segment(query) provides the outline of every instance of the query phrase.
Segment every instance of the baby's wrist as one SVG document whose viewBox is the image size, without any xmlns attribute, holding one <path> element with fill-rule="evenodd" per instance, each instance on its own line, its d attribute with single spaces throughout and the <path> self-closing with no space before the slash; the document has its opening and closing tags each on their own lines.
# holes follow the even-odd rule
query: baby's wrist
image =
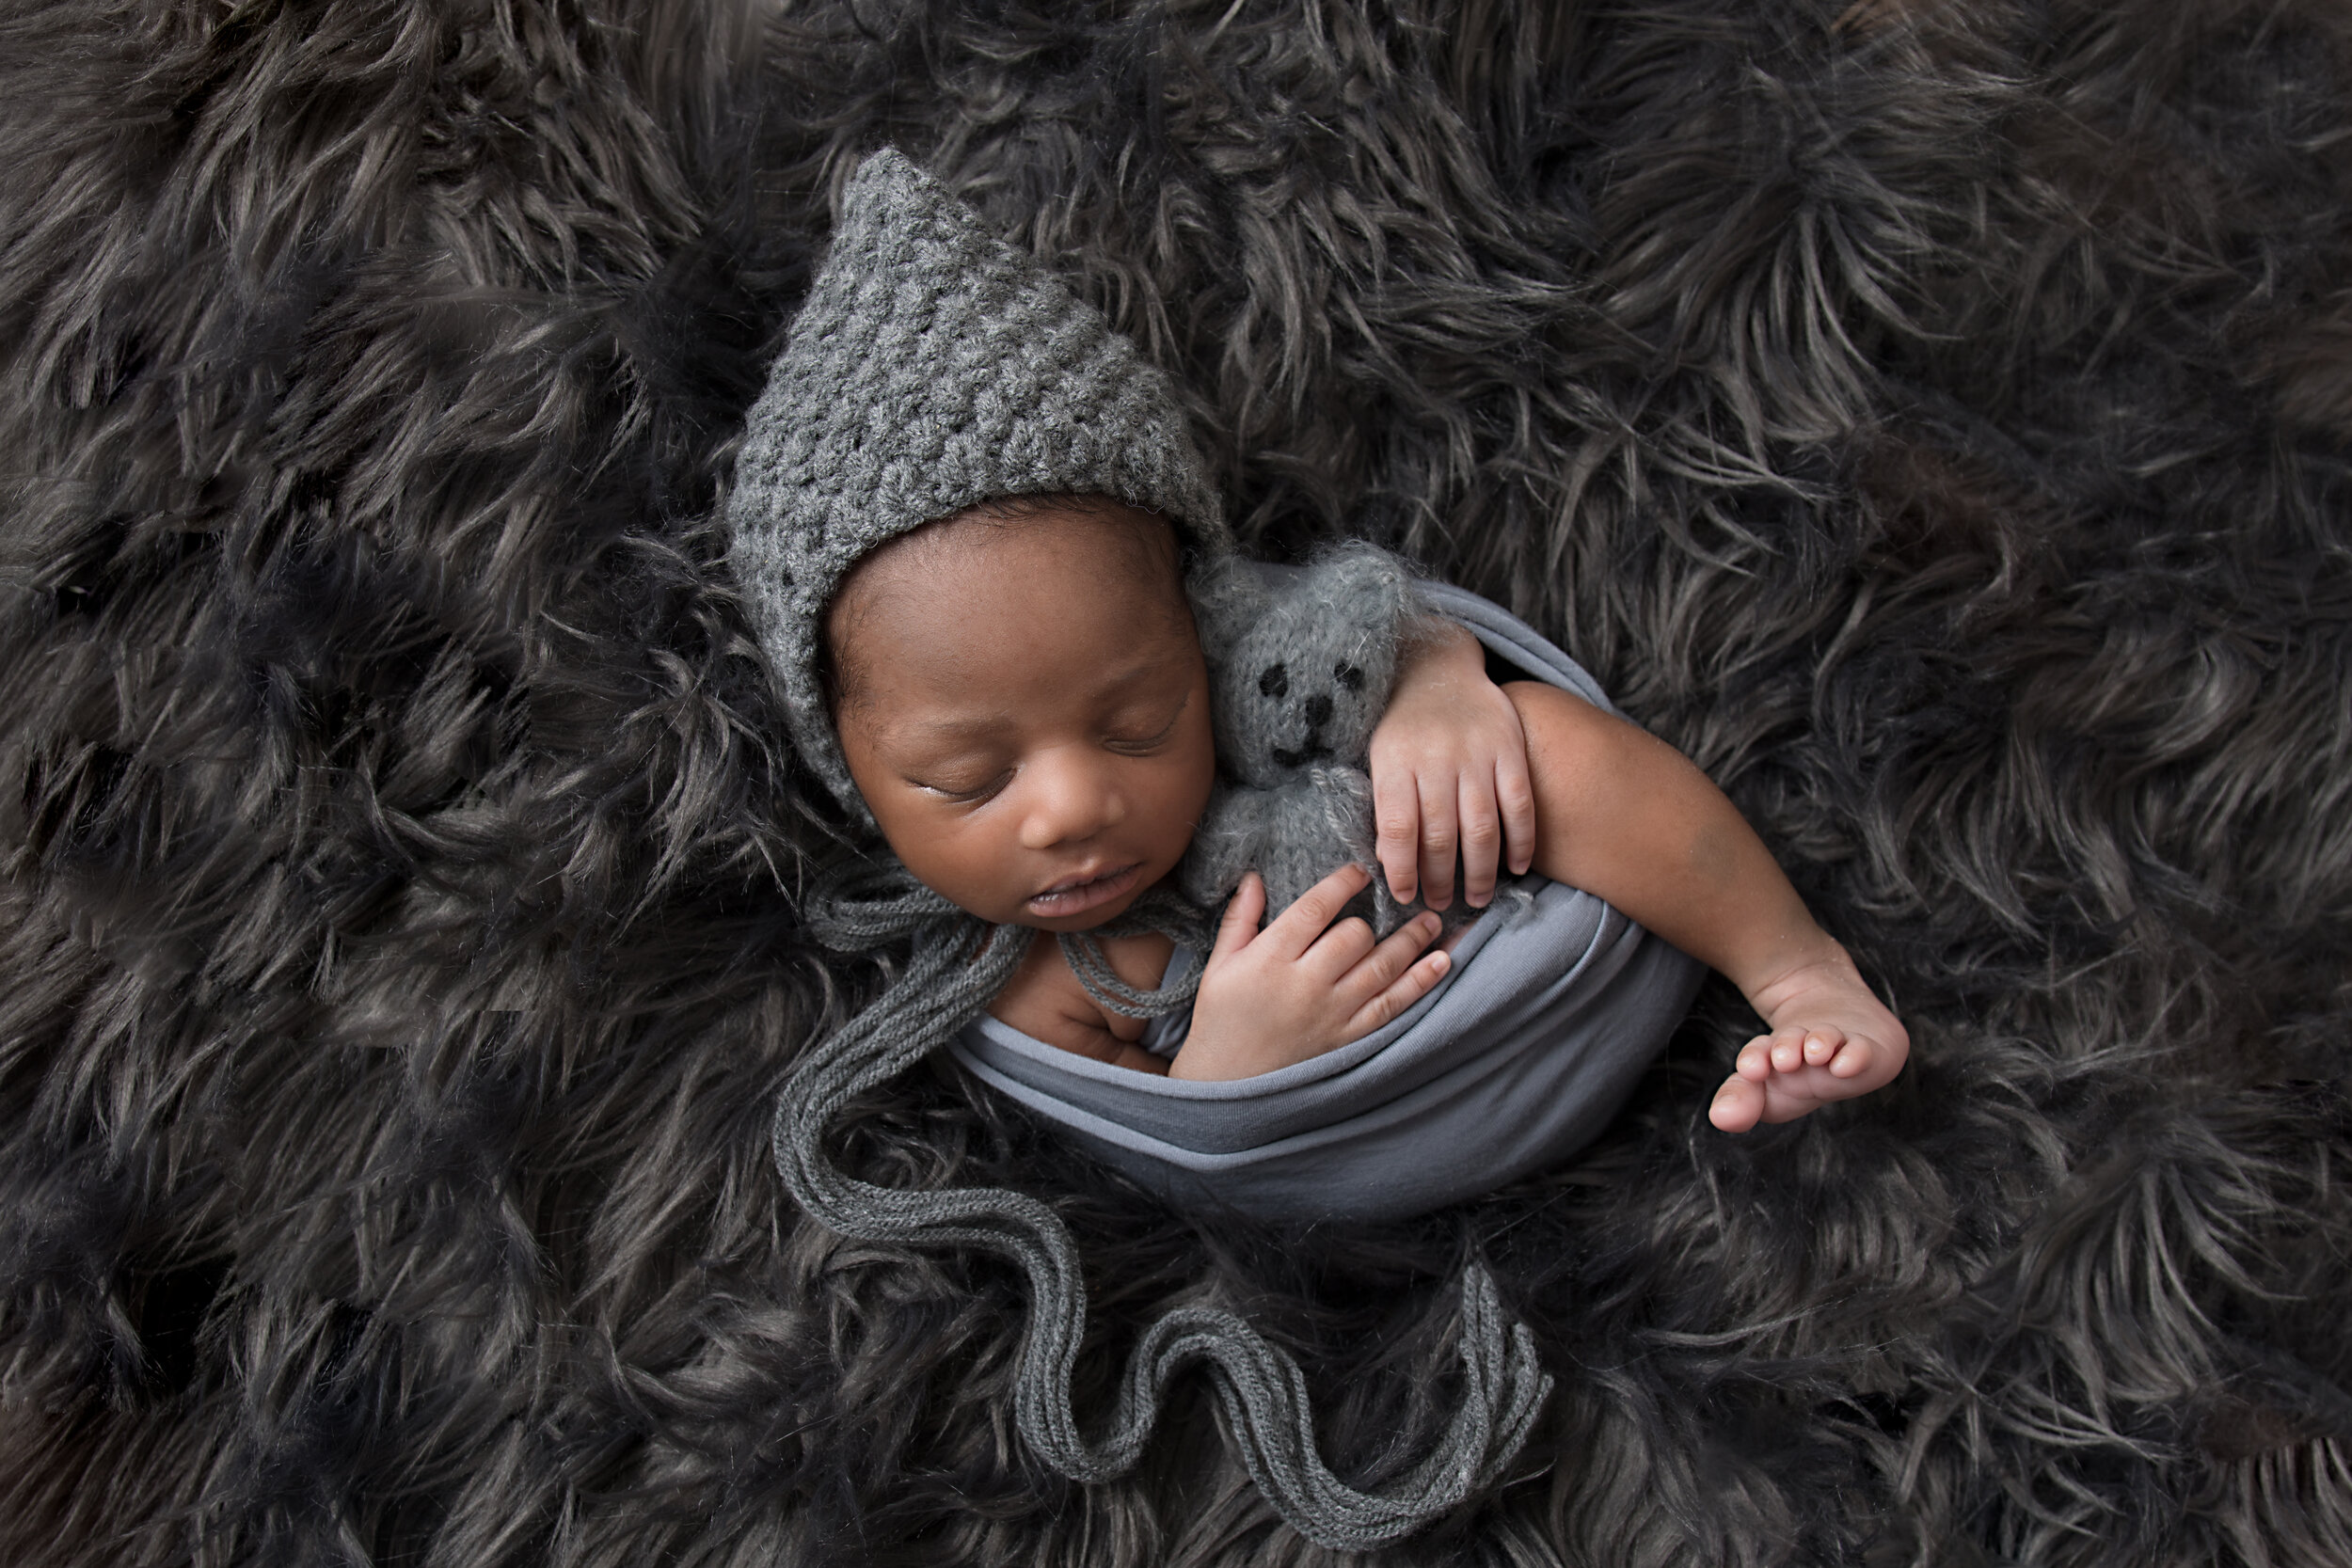
<svg viewBox="0 0 2352 1568">
<path fill-rule="evenodd" d="M 1182 1044 L 1168 1063 L 1167 1077 L 1195 1081 L 1218 1081 L 1252 1075 L 1236 1061 L 1236 1037 L 1229 1026 L 1218 999 L 1204 995 L 1196 999 L 1191 1021 Z"/>
<path fill-rule="evenodd" d="M 1265 1063 L 1256 1060 L 1247 1048 L 1237 1049 L 1213 1036 L 1203 1039 L 1197 1027 L 1167 1066 L 1168 1078 L 1200 1082 L 1232 1081 L 1255 1076 L 1270 1069 Z"/>
<path fill-rule="evenodd" d="M 1317 1053 L 1326 1047 L 1302 1048 L 1301 1041 L 1311 1037 L 1312 1029 L 1295 1027 L 1278 1022 L 1284 1016 L 1270 997 L 1246 1001 L 1240 996 L 1225 995 L 1196 1003 L 1193 1019 L 1183 1044 L 1168 1063 L 1168 1077 L 1200 1082 L 1231 1081 L 1259 1076 Z"/>
<path fill-rule="evenodd" d="M 1435 672 L 1455 676 L 1472 669 L 1483 675 L 1485 669 L 1484 648 L 1474 634 L 1463 624 L 1440 615 L 1425 614 L 1412 621 L 1406 626 L 1400 650 L 1399 678 Z"/>
</svg>

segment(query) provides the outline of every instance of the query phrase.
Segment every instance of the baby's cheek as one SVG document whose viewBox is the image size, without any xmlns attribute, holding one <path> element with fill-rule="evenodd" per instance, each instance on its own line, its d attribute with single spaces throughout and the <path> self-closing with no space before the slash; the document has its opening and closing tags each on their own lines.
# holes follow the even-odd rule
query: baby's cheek
<svg viewBox="0 0 2352 1568">
<path fill-rule="evenodd" d="M 1011 891 L 1012 879 L 1006 855 L 953 827 L 927 821 L 921 809 L 894 813 L 888 819 L 877 815 L 890 848 L 920 882 L 967 911 L 993 921 L 1003 921 L 1006 908 L 1018 905 L 1028 890 Z"/>
<path fill-rule="evenodd" d="M 1175 828 L 1176 851 L 1179 855 L 1187 848 L 1213 792 L 1216 780 L 1216 754 L 1204 712 L 1194 743 L 1186 748 L 1180 767 L 1174 770 L 1173 786 L 1165 806 Z"/>
</svg>

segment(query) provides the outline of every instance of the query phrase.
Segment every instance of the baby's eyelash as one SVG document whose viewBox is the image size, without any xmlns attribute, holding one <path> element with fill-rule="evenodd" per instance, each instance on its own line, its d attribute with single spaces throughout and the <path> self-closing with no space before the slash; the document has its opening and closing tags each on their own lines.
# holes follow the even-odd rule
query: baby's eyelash
<svg viewBox="0 0 2352 1568">
<path fill-rule="evenodd" d="M 953 803 L 973 803 L 986 799 L 1000 790 L 1011 776 L 1008 772 L 996 776 L 978 785 L 964 790 L 920 780 L 910 780 L 915 786 Z"/>
<path fill-rule="evenodd" d="M 1159 744 L 1169 738 L 1179 724 L 1189 704 L 1189 695 L 1178 706 L 1166 724 L 1155 735 L 1136 739 L 1120 739 L 1114 737 L 1111 744 L 1118 746 L 1139 749 L 1147 749 Z"/>
</svg>

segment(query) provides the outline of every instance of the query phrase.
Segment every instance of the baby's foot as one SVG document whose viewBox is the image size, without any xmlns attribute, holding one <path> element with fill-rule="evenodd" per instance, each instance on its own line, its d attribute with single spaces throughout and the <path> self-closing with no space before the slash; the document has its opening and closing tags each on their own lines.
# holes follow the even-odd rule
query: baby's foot
<svg viewBox="0 0 2352 1568">
<path fill-rule="evenodd" d="M 1761 1122 L 1785 1122 L 1805 1116 L 1822 1104 L 1868 1093 L 1892 1080 L 1908 1057 L 1908 1031 L 1869 990 L 1841 948 L 1832 956 L 1789 972 L 1749 997 L 1771 1029 L 1750 1040 L 1739 1053 L 1735 1072 L 1718 1091 L 1708 1113 L 1713 1125 L 1725 1132 L 1742 1132 Z"/>
</svg>

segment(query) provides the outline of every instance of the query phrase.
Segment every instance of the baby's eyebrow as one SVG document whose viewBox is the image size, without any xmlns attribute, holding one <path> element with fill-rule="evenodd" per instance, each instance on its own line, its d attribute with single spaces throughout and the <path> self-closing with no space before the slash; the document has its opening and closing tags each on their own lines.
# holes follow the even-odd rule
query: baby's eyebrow
<svg viewBox="0 0 2352 1568">
<path fill-rule="evenodd" d="M 990 712 L 930 716 L 895 715 L 876 711 L 865 720 L 872 732 L 902 744 L 981 742 L 1018 725 L 1019 713 L 1009 705 Z M 1093 694 L 1102 701 L 1114 701 L 1168 673 L 1184 662 L 1181 655 L 1141 657 L 1112 669 L 1093 687 Z"/>
<path fill-rule="evenodd" d="M 1126 688 L 1188 666 L 1190 661 L 1187 652 L 1170 649 L 1151 657 L 1140 657 L 1122 666 L 1114 666 L 1098 688 L 1104 694 L 1114 694 Z"/>
<path fill-rule="evenodd" d="M 892 739 L 905 743 L 944 742 L 979 742 L 1011 726 L 1013 719 L 1009 711 L 991 714 L 950 717 L 924 717 L 905 716 L 881 717 L 870 728 Z"/>
</svg>

